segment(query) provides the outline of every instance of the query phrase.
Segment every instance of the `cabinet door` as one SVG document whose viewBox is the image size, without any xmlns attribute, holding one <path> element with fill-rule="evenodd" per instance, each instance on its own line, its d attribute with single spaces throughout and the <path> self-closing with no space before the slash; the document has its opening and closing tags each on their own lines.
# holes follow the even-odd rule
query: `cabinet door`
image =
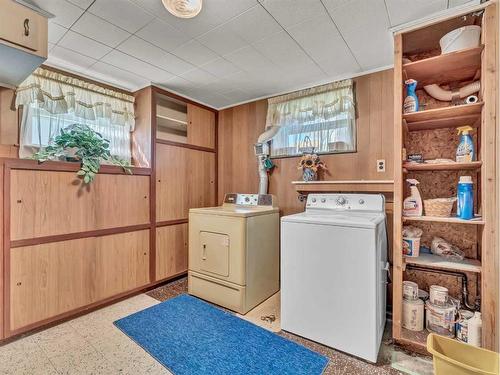
<svg viewBox="0 0 500 375">
<path fill-rule="evenodd" d="M 188 185 L 188 207 L 191 208 L 208 207 L 215 206 L 215 154 L 211 152 L 207 152 L 194 150 L 189 150 L 188 153 L 189 166 L 187 179 Z"/>
<path fill-rule="evenodd" d="M 11 249 L 10 264 L 10 329 L 15 330 L 52 317 L 145 285 L 149 282 L 149 230 L 98 237 L 94 237 L 23 247 Z"/>
<path fill-rule="evenodd" d="M 95 181 L 86 188 L 81 188 L 74 172 L 11 170 L 11 192 L 10 196 L 11 218 L 11 239 L 15 240 L 96 230 L 143 224 L 149 223 L 149 176 L 139 176 L 102 174 L 97 175 Z"/>
<path fill-rule="evenodd" d="M 1 0 L 0 3 L 0 39 L 35 52 L 40 56 L 47 57 L 47 19 L 33 11 L 12 1 Z"/>
<path fill-rule="evenodd" d="M 188 224 L 181 224 L 161 227 L 157 228 L 156 253 L 156 280 L 160 280 L 187 271 L 188 265 Z"/>
<path fill-rule="evenodd" d="M 191 104 L 187 104 L 188 131 L 188 143 L 194 145 L 214 149 L 215 147 L 215 113 Z"/>
</svg>

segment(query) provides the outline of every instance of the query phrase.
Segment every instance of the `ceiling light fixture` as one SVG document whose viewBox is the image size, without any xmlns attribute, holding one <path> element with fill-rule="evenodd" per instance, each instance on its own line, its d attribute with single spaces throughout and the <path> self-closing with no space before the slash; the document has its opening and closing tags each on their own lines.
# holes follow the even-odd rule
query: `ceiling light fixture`
<svg viewBox="0 0 500 375">
<path fill-rule="evenodd" d="M 173 15 L 180 18 L 192 18 L 199 14 L 201 10 L 202 6 L 202 0 L 162 0 L 163 4 L 168 11 Z"/>
</svg>

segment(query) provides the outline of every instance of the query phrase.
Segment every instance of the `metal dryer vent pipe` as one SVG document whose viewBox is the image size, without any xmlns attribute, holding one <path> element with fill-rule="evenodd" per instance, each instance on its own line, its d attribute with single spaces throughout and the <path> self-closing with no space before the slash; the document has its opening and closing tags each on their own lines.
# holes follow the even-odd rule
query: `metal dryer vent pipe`
<svg viewBox="0 0 500 375">
<path fill-rule="evenodd" d="M 264 161 L 268 155 L 261 154 L 257 155 L 258 161 L 259 183 L 259 194 L 267 194 L 268 190 L 268 175 L 266 169 L 264 165 Z M 266 131 L 259 136 L 257 142 L 261 144 L 267 144 L 276 134 L 280 128 L 277 126 L 273 126 L 266 129 Z"/>
<path fill-rule="evenodd" d="M 461 278 L 462 286 L 462 302 L 468 309 L 478 311 L 480 310 L 480 303 L 469 304 L 468 299 L 469 295 L 468 288 L 468 279 L 466 274 L 462 272 L 443 270 L 433 269 L 429 269 L 413 265 L 406 265 L 406 269 L 414 270 L 424 272 L 431 273 L 435 273 L 453 276 Z"/>
<path fill-rule="evenodd" d="M 458 97 L 461 99 L 467 97 L 472 94 L 478 92 L 480 89 L 480 81 L 476 81 L 471 83 L 464 86 L 457 90 L 446 90 L 442 89 L 439 85 L 435 84 L 428 85 L 424 86 L 424 90 L 431 96 L 436 99 L 442 101 L 452 101 L 453 97 Z"/>
</svg>

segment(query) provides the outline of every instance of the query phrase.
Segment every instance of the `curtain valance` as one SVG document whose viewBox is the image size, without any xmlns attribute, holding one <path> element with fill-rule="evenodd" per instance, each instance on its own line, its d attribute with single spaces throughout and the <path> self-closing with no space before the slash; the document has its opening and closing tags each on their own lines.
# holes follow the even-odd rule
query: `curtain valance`
<svg viewBox="0 0 500 375">
<path fill-rule="evenodd" d="M 352 80 L 344 80 L 299 91 L 289 94 L 268 99 L 268 109 L 266 121 L 266 129 L 275 126 L 280 126 L 306 123 L 310 121 L 327 121 L 333 119 L 341 113 L 350 112 L 353 119 L 355 116 L 355 109 L 353 88 L 353 84 Z"/>
<path fill-rule="evenodd" d="M 134 110 L 134 97 L 129 95 L 96 85 L 85 81 L 43 68 L 39 68 L 34 72 L 16 89 L 16 108 L 20 105 L 27 105 L 36 103 L 38 107 L 52 114 L 61 114 L 72 113 L 75 117 L 87 120 L 93 120 L 104 119 L 109 120 L 111 124 L 127 126 L 130 131 L 134 130 L 135 123 Z"/>
</svg>

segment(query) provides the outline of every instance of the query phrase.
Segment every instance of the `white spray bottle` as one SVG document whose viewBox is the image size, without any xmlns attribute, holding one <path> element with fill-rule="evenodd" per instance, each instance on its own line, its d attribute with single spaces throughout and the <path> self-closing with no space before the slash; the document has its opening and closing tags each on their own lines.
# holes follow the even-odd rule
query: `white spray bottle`
<svg viewBox="0 0 500 375">
<path fill-rule="evenodd" d="M 405 199 L 403 203 L 403 216 L 422 216 L 423 212 L 423 208 L 421 196 L 417 186 L 420 183 L 415 179 L 408 179 L 406 180 L 410 185 L 410 196 Z"/>
</svg>

